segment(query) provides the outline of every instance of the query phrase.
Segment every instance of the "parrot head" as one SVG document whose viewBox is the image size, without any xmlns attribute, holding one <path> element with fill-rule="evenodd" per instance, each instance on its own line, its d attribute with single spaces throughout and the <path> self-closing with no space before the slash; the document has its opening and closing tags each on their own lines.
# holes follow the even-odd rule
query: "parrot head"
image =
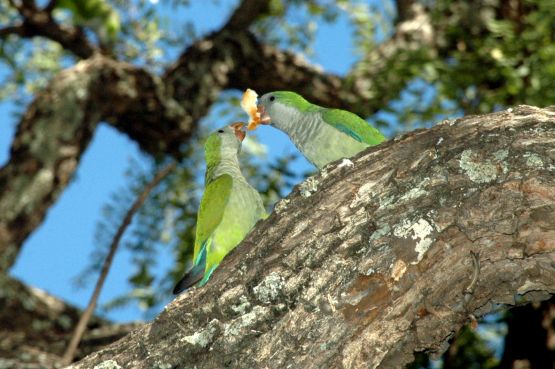
<svg viewBox="0 0 555 369">
<path fill-rule="evenodd" d="M 231 127 L 233 130 L 234 134 L 239 141 L 242 142 L 244 139 L 246 135 L 246 131 L 242 129 L 245 127 L 245 123 L 239 122 L 235 122 L 228 126 Z"/>
<path fill-rule="evenodd" d="M 209 135 L 205 143 L 205 155 L 208 164 L 218 164 L 222 155 L 237 154 L 240 152 L 242 142 L 245 137 L 246 133 L 243 129 L 246 124 L 239 122 L 237 122 L 220 128 Z"/>
<path fill-rule="evenodd" d="M 284 128 L 293 123 L 296 122 L 301 114 L 308 111 L 313 105 L 297 93 L 289 91 L 277 91 L 263 94 L 258 101 L 257 109 L 260 114 L 261 120 L 261 124 L 269 124 L 279 128 Z"/>
</svg>

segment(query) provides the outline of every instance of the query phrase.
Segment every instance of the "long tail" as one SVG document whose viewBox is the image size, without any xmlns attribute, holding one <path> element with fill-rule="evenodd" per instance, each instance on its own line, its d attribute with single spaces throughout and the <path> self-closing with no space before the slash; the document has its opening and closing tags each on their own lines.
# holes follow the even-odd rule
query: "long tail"
<svg viewBox="0 0 555 369">
<path fill-rule="evenodd" d="M 174 288 L 173 293 L 176 295 L 182 292 L 196 284 L 204 277 L 204 273 L 206 264 L 206 253 L 207 245 L 208 244 L 204 243 L 201 248 L 199 253 L 194 261 L 194 265 L 178 282 Z"/>
<path fill-rule="evenodd" d="M 173 294 L 177 295 L 182 292 L 191 287 L 197 283 L 203 278 L 204 274 L 204 264 L 200 264 L 195 266 L 186 273 L 179 281 L 176 285 L 173 290 Z"/>
</svg>

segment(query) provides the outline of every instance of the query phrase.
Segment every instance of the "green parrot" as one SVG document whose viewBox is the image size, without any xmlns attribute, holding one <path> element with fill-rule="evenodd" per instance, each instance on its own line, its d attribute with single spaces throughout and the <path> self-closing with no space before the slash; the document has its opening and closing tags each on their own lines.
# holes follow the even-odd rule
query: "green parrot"
<svg viewBox="0 0 555 369">
<path fill-rule="evenodd" d="M 370 146 L 376 145 L 385 140 L 384 136 L 367 122 L 358 116 L 345 110 L 325 108 L 311 103 L 295 92 L 287 91 L 275 91 L 263 95 L 258 101 L 258 110 L 262 124 L 269 124 L 287 134 L 296 146 L 310 162 L 320 169 L 330 162 L 343 158 L 348 158 Z"/>
<path fill-rule="evenodd" d="M 262 200 L 259 194 L 245 179 L 240 170 L 238 156 L 245 133 L 242 129 L 244 123 L 235 123 L 218 130 L 209 135 L 205 144 L 206 171 L 205 176 L 205 190 L 202 197 L 197 217 L 196 231 L 194 247 L 193 266 L 175 286 L 173 293 L 177 294 L 198 283 L 200 287 L 205 284 L 221 261 L 236 245 L 240 243 L 253 227 L 257 221 L 267 216 Z"/>
</svg>

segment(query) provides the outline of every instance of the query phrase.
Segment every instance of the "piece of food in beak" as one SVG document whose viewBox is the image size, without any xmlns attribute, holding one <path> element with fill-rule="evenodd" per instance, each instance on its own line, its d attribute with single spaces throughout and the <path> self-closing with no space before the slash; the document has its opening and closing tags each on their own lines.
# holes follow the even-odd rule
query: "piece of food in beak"
<svg viewBox="0 0 555 369">
<path fill-rule="evenodd" d="M 254 130 L 260 123 L 260 114 L 258 111 L 256 103 L 258 95 L 254 90 L 248 89 L 244 93 L 241 102 L 241 106 L 244 111 L 249 115 L 249 120 L 247 128 L 250 130 Z"/>
<path fill-rule="evenodd" d="M 240 122 L 235 122 L 230 125 L 234 130 L 234 132 L 237 138 L 242 142 L 244 139 L 246 135 L 246 132 L 243 130 L 242 129 L 245 125 L 244 123 Z"/>
<path fill-rule="evenodd" d="M 265 125 L 270 124 L 271 120 L 270 116 L 267 114 L 263 105 L 258 105 L 257 108 L 257 110 L 259 114 L 260 119 L 259 124 L 263 124 Z"/>
</svg>

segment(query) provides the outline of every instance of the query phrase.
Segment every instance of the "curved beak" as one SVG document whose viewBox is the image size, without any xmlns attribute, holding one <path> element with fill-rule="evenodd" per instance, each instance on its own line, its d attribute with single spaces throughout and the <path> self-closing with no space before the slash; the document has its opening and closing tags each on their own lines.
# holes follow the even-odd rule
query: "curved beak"
<svg viewBox="0 0 555 369">
<path fill-rule="evenodd" d="M 271 119 L 269 115 L 265 110 L 264 106 L 262 105 L 257 105 L 257 111 L 260 115 L 260 124 L 264 124 L 267 125 L 271 123 Z"/>
<path fill-rule="evenodd" d="M 239 141 L 243 141 L 246 135 L 246 133 L 243 129 L 245 125 L 244 123 L 240 122 L 236 122 L 229 125 L 232 127 L 234 131 L 235 135 Z"/>
</svg>

